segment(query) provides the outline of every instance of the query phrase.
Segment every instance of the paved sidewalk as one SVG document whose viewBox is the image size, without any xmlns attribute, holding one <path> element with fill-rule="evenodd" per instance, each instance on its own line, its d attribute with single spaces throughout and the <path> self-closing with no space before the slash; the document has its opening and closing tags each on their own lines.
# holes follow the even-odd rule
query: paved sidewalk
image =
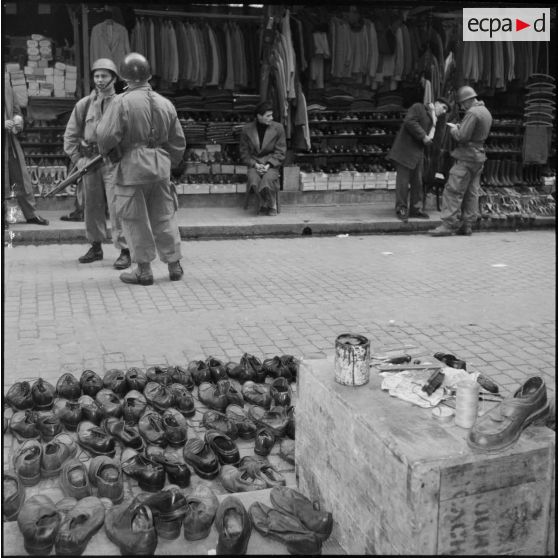
<svg viewBox="0 0 558 558">
<path fill-rule="evenodd" d="M 225 207 L 197 207 L 179 208 L 177 215 L 182 239 L 237 238 L 271 236 L 337 235 L 342 234 L 426 233 L 440 224 L 440 213 L 429 209 L 430 220 L 411 219 L 405 224 L 394 216 L 393 202 L 369 203 L 332 205 L 283 205 L 279 214 L 273 217 L 255 215 L 252 207 L 245 211 L 241 206 Z M 5 236 L 5 241 L 13 244 L 36 243 L 86 242 L 84 224 L 60 221 L 60 217 L 70 210 L 39 210 L 40 215 L 50 220 L 50 226 L 23 224 L 13 225 Z M 482 220 L 483 230 L 522 230 L 555 227 L 555 217 L 536 217 L 533 223 L 525 223 L 512 219 L 504 221 Z"/>
</svg>

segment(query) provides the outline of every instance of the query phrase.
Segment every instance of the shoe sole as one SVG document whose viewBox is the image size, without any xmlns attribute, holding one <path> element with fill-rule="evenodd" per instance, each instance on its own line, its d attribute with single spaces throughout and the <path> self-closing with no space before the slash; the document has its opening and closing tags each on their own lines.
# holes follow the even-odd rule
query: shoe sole
<svg viewBox="0 0 558 558">
<path fill-rule="evenodd" d="M 121 264 L 118 264 L 120 265 L 113 264 L 113 268 L 117 270 L 122 270 L 127 269 L 132 265 L 130 264 L 125 265 Z"/>
<path fill-rule="evenodd" d="M 148 286 L 153 285 L 154 281 L 153 277 L 149 278 L 151 279 L 144 280 L 137 278 L 137 280 L 131 280 L 129 281 L 124 279 L 123 280 L 121 276 L 120 279 L 123 283 L 137 285 Z"/>
<path fill-rule="evenodd" d="M 79 263 L 84 264 L 92 263 L 96 261 L 100 261 L 104 259 L 103 258 L 102 256 L 100 257 L 96 257 L 95 259 L 91 259 L 83 260 L 82 258 L 78 258 Z"/>
<path fill-rule="evenodd" d="M 177 281 L 181 280 L 184 274 L 182 272 L 181 274 L 173 275 L 169 275 L 170 282 L 171 281 Z"/>
<path fill-rule="evenodd" d="M 489 448 L 483 448 L 474 444 L 467 438 L 467 443 L 470 448 L 485 453 L 497 453 L 507 448 L 517 441 L 523 431 L 530 425 L 539 423 L 544 424 L 543 419 L 546 420 L 550 410 L 550 406 L 548 402 L 546 406 L 529 416 L 520 426 L 514 436 L 509 441 L 502 445 L 496 446 Z"/>
</svg>

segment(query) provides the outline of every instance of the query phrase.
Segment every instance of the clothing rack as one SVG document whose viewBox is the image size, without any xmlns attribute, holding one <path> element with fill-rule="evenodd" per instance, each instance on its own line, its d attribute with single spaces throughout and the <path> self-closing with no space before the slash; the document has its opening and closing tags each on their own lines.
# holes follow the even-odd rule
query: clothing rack
<svg viewBox="0 0 558 558">
<path fill-rule="evenodd" d="M 133 9 L 136 16 L 172 17 L 206 18 L 211 19 L 222 19 L 245 20 L 261 21 L 264 15 L 228 14 L 205 13 L 199 12 L 188 12 L 164 10 L 138 9 Z"/>
</svg>

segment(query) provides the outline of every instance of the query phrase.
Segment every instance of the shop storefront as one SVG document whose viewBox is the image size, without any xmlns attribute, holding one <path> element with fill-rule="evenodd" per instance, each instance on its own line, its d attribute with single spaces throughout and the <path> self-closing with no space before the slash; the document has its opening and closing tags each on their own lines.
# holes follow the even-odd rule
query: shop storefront
<svg viewBox="0 0 558 558">
<path fill-rule="evenodd" d="M 7 3 L 3 57 L 9 78 L 29 121 L 22 143 L 37 193 L 47 192 L 64 178 L 68 169 L 61 142 L 66 119 L 75 101 L 91 89 L 88 67 L 97 57 L 108 56 L 118 63 L 128 50 L 144 53 L 152 65 L 152 87 L 174 101 L 189 145 L 180 174 L 175 177 L 179 195 L 194 194 L 188 201 L 227 199 L 233 204 L 240 203 L 237 194 L 245 192 L 246 168 L 238 159 L 238 141 L 242 124 L 252 119 L 255 105 L 262 98 L 273 101 L 275 118 L 285 126 L 289 149 L 282 184 L 287 200 L 295 203 L 326 190 L 341 200 L 355 190 L 367 191 L 371 201 L 395 188 L 395 168 L 386 156 L 408 107 L 415 102 L 430 102 L 441 94 L 453 100 L 456 90 L 465 83 L 474 87 L 493 114 L 494 122 L 486 147 L 488 159 L 482 178 L 484 211 L 496 218 L 517 210 L 543 215 L 545 208 L 536 201 L 552 189 L 555 162 L 554 97 L 539 99 L 532 88 L 540 79 L 554 84 L 555 52 L 551 45 L 555 32 L 555 10 L 551 11 L 551 42 L 462 42 L 462 7 L 400 5 L 387 8 L 377 3 L 317 6 L 245 5 L 196 5 L 192 7 L 120 4 L 43 4 Z M 427 191 L 438 192 L 450 168 L 452 141 L 442 122 L 426 161 L 425 184 Z M 448 118 L 459 118 L 456 108 Z"/>
</svg>

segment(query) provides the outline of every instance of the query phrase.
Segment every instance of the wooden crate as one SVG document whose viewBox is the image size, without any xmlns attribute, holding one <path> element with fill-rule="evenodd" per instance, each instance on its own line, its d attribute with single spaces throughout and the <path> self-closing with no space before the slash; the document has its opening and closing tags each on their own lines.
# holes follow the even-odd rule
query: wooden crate
<svg viewBox="0 0 558 558">
<path fill-rule="evenodd" d="M 343 386 L 334 381 L 333 359 L 307 361 L 302 367 L 297 383 L 296 470 L 300 490 L 334 513 L 334 537 L 348 554 L 553 554 L 554 536 L 554 432 L 545 427 L 532 426 L 525 430 L 518 441 L 506 450 L 493 454 L 474 453 L 466 444 L 467 431 L 452 424 L 443 425 L 433 419 L 430 411 L 391 397 L 380 389 L 380 377 L 372 370 L 369 384 L 357 387 Z"/>
</svg>

